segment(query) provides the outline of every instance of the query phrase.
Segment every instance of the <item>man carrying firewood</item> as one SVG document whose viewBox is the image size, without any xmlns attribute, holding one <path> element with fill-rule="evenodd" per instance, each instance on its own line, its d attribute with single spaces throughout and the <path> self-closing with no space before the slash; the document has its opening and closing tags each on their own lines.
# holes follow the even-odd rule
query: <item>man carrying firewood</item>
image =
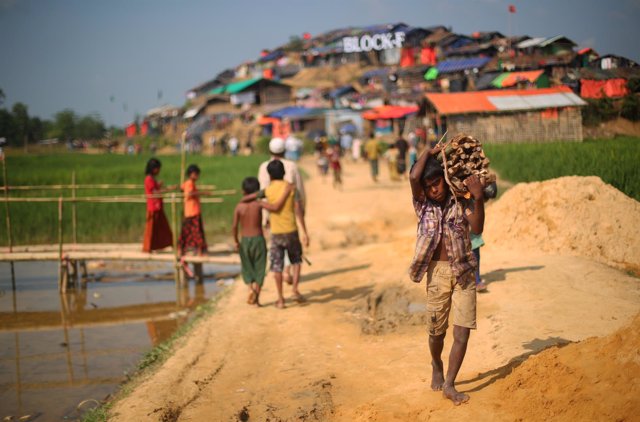
<svg viewBox="0 0 640 422">
<path fill-rule="evenodd" d="M 427 302 L 429 345 L 432 361 L 432 379 L 431 388 L 435 391 L 442 391 L 456 406 L 469 400 L 469 396 L 455 390 L 455 380 L 464 358 L 471 329 L 476 329 L 476 289 L 474 276 L 477 262 L 472 251 L 469 233 L 482 234 L 484 222 L 484 203 L 482 182 L 476 173 L 466 177 L 461 183 L 471 198 L 457 197 L 448 182 L 445 171 L 436 157 L 441 150 L 439 146 L 423 153 L 411 170 L 410 177 L 414 208 L 419 219 L 415 253 L 409 271 L 412 281 L 419 283 L 426 274 L 427 278 Z M 449 318 L 452 322 L 454 341 L 451 349 L 446 377 L 441 356 Z M 447 165 L 447 159 L 443 153 L 443 165 Z"/>
</svg>

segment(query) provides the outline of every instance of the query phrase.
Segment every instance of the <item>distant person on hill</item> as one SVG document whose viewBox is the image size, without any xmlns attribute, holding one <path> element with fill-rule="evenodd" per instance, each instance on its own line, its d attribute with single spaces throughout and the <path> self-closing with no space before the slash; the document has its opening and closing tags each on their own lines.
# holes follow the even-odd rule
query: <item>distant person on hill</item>
<svg viewBox="0 0 640 422">
<path fill-rule="evenodd" d="M 238 153 L 239 147 L 239 143 L 238 139 L 234 136 L 229 139 L 228 143 L 228 147 L 230 152 L 232 156 L 236 156 Z"/>
<path fill-rule="evenodd" d="M 402 179 L 406 179 L 407 161 L 406 162 L 407 157 L 407 153 L 409 148 L 409 143 L 401 136 L 395 141 L 395 146 L 398 151 L 397 164 L 397 171 L 399 175 Z"/>
<path fill-rule="evenodd" d="M 415 211 L 419 219 L 415 254 L 409 269 L 409 274 L 412 281 L 419 283 L 426 274 L 427 278 L 427 323 L 432 364 L 432 379 L 431 388 L 435 391 L 442 390 L 445 397 L 457 405 L 469 400 L 469 396 L 455 390 L 455 381 L 465 355 L 471 329 L 476 329 L 476 287 L 474 279 L 477 262 L 472 252 L 469 233 L 482 234 L 484 222 L 484 201 L 482 185 L 477 175 L 469 176 L 464 182 L 473 199 L 453 198 L 444 178 L 444 172 L 440 163 L 435 157 L 439 149 L 424 151 L 409 174 Z M 450 314 L 453 325 L 454 340 L 451 349 L 446 377 L 441 356 Z"/>
<path fill-rule="evenodd" d="M 259 181 L 254 177 L 246 177 L 242 183 L 242 189 L 245 196 L 254 194 L 252 198 L 241 201 L 235 208 L 232 229 L 236 249 L 239 253 L 241 261 L 241 271 L 244 283 L 248 286 L 249 290 L 248 304 L 260 306 L 259 297 L 263 284 L 266 272 L 267 249 L 262 227 L 262 208 L 276 212 L 280 210 L 293 189 L 292 185 L 288 185 L 280 199 L 277 203 L 272 205 L 267 202 L 258 201 L 254 199 L 260 188 Z M 238 240 L 238 225 L 240 225 L 242 238 Z"/>
<path fill-rule="evenodd" d="M 480 271 L 480 249 L 485 243 L 483 239 L 481 234 L 476 234 L 472 231 L 470 234 L 472 249 L 478 263 L 475 274 L 475 278 L 476 288 L 477 292 L 487 292 L 487 287 L 485 283 L 481 278 Z M 494 182 L 484 187 L 483 192 L 484 200 L 485 202 L 491 199 L 496 198 L 497 194 L 497 184 Z"/>
<path fill-rule="evenodd" d="M 373 134 L 372 134 L 369 140 L 365 144 L 364 148 L 367 159 L 370 165 L 370 169 L 372 180 L 375 182 L 377 182 L 379 172 L 379 168 L 378 163 L 379 156 L 382 150 L 380 144 Z"/>
<path fill-rule="evenodd" d="M 342 169 L 340 161 L 340 149 L 336 146 L 332 146 L 327 149 L 327 155 L 330 167 L 331 167 L 333 175 L 333 185 L 334 189 L 342 189 Z"/>
<path fill-rule="evenodd" d="M 361 157 L 362 153 L 362 140 L 358 137 L 357 137 L 353 140 L 352 147 L 352 160 L 355 162 L 359 161 Z"/>
<path fill-rule="evenodd" d="M 398 173 L 398 150 L 394 144 L 391 144 L 387 150 L 384 154 L 384 158 L 387 160 L 389 172 L 390 180 L 393 181 L 400 181 L 400 177 Z"/>
<path fill-rule="evenodd" d="M 162 182 L 157 180 L 159 174 L 161 169 L 161 162 L 155 158 L 151 158 L 147 163 L 145 172 L 146 176 L 144 182 L 145 195 L 147 196 L 147 204 L 146 223 L 143 244 L 143 252 L 150 252 L 162 249 L 172 245 L 173 239 L 171 230 L 163 209 L 163 201 L 161 197 L 153 197 L 163 193 L 175 189 L 175 187 L 162 188 Z"/>
<path fill-rule="evenodd" d="M 186 171 L 187 180 L 181 186 L 184 196 L 184 217 L 181 232 L 178 243 L 178 254 L 182 257 L 184 253 L 190 250 L 195 251 L 197 255 L 204 255 L 207 251 L 207 243 L 205 237 L 201 211 L 200 196 L 209 194 L 197 189 L 196 183 L 200 175 L 200 168 L 194 164 L 190 164 Z M 187 273 L 191 275 L 191 273 L 182 259 L 183 266 L 186 268 Z"/>
</svg>

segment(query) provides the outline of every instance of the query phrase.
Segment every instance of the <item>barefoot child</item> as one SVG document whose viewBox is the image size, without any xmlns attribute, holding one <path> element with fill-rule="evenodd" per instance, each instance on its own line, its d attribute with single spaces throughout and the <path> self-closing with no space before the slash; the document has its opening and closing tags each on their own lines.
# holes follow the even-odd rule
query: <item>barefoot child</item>
<svg viewBox="0 0 640 422">
<path fill-rule="evenodd" d="M 182 224 L 181 233 L 178 242 L 178 254 L 180 257 L 180 261 L 185 272 L 189 277 L 195 276 L 184 259 L 185 252 L 192 250 L 199 256 L 204 255 L 207 251 L 207 246 L 202 219 L 201 210 L 200 196 L 209 194 L 209 192 L 202 192 L 197 189 L 196 183 L 200 175 L 200 170 L 197 165 L 193 164 L 188 166 L 186 173 L 187 179 L 181 186 L 184 196 L 184 218 Z"/>
<path fill-rule="evenodd" d="M 419 219 L 415 255 L 408 271 L 413 282 L 419 283 L 426 273 L 427 279 L 427 304 L 429 340 L 429 347 L 432 359 L 432 379 L 431 388 L 435 391 L 443 390 L 443 395 L 457 405 L 469 400 L 469 396 L 455 390 L 455 380 L 464 358 L 471 329 L 476 329 L 476 289 L 474 277 L 477 262 L 472 252 L 469 233 L 482 234 L 484 220 L 484 202 L 482 186 L 478 177 L 473 175 L 463 181 L 474 200 L 468 201 L 452 196 L 444 178 L 444 173 L 439 161 L 435 157 L 439 149 L 423 152 L 411 170 L 410 177 L 414 208 Z M 441 356 L 450 314 L 453 325 L 454 341 L 450 353 L 446 378 Z"/>
<path fill-rule="evenodd" d="M 266 269 L 267 250 L 262 228 L 262 208 L 278 212 L 293 189 L 292 185 L 288 185 L 277 204 L 255 201 L 256 195 L 260 187 L 258 179 L 254 177 L 246 177 L 241 185 L 245 196 L 235 209 L 232 229 L 236 250 L 240 253 L 242 277 L 250 292 L 247 303 L 259 306 L 259 296 L 264 281 Z M 238 238 L 238 224 L 241 224 L 242 236 L 241 242 Z"/>
</svg>

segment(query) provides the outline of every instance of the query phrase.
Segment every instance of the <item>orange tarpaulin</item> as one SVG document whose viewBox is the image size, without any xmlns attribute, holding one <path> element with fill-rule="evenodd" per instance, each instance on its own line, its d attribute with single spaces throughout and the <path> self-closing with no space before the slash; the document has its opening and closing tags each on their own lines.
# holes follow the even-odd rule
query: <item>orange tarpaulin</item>
<svg viewBox="0 0 640 422">
<path fill-rule="evenodd" d="M 544 70 L 536 70 L 534 71 L 512 72 L 501 81 L 501 87 L 508 87 L 516 85 L 518 82 L 526 80 L 534 84 L 538 78 L 543 74 Z"/>
<path fill-rule="evenodd" d="M 581 90 L 580 95 L 584 98 L 588 98 L 597 99 L 605 97 L 621 97 L 626 95 L 630 92 L 627 87 L 627 80 L 620 78 L 615 79 L 603 80 L 595 80 L 581 79 Z"/>
<path fill-rule="evenodd" d="M 368 120 L 389 119 L 401 118 L 418 111 L 418 106 L 400 106 L 384 105 L 363 113 L 362 116 L 363 118 Z"/>
</svg>

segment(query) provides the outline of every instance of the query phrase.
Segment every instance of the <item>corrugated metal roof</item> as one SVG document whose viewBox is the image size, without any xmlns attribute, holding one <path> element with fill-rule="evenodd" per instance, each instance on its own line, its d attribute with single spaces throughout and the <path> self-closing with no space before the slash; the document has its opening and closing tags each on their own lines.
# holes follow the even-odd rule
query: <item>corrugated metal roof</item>
<svg viewBox="0 0 640 422">
<path fill-rule="evenodd" d="M 450 73 L 464 70 L 469 69 L 477 68 L 481 68 L 489 62 L 492 59 L 488 57 L 475 57 L 471 58 L 460 59 L 450 60 L 446 60 L 441 62 L 437 64 L 437 68 L 439 73 Z"/>
<path fill-rule="evenodd" d="M 521 42 L 516 45 L 516 47 L 522 49 L 531 47 L 538 46 L 548 38 L 542 37 L 535 37 L 537 38 L 532 38 Z"/>
<path fill-rule="evenodd" d="M 447 94 L 443 93 L 436 93 L 426 94 L 427 99 L 436 109 L 438 113 L 443 115 L 474 113 L 527 110 L 531 110 L 555 107 L 582 106 L 587 104 L 580 97 L 576 95 L 566 86 L 525 90 L 499 90 L 479 91 Z"/>
</svg>

